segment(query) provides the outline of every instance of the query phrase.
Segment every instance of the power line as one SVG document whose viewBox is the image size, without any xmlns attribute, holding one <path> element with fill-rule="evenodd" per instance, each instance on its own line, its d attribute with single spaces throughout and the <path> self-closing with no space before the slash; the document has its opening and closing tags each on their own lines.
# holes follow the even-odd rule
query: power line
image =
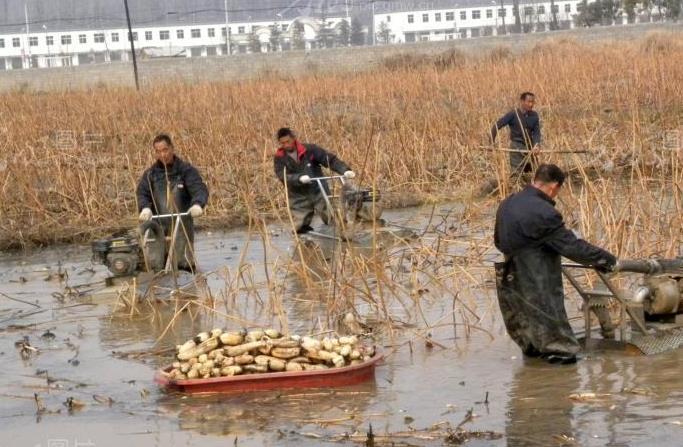
<svg viewBox="0 0 683 447">
<path fill-rule="evenodd" d="M 394 2 L 383 0 L 358 0 L 347 2 L 343 0 L 337 0 L 326 4 L 312 5 L 308 5 L 304 7 L 292 7 L 291 2 L 280 6 L 275 6 L 258 8 L 248 7 L 250 8 L 227 9 L 228 14 L 270 12 L 279 11 L 287 9 L 304 9 L 316 13 L 321 13 L 331 7 L 339 7 L 342 14 L 341 9 L 346 7 L 347 3 L 354 7 L 369 5 L 377 2 L 384 3 L 394 3 Z M 119 22 L 125 27 L 125 18 L 118 16 L 96 16 L 92 17 L 64 17 L 45 19 L 35 19 L 28 22 L 29 25 L 34 24 L 67 23 L 71 24 L 86 21 L 108 21 L 116 23 Z M 156 17 L 145 20 L 133 20 L 133 25 L 136 26 L 161 22 L 165 20 L 170 16 L 177 17 L 187 17 L 195 14 L 212 13 L 224 15 L 226 12 L 226 8 L 207 8 L 180 12 L 169 11 Z M 22 27 L 27 25 L 26 21 L 0 24 L 0 28 L 13 27 Z M 131 12 L 134 14 L 141 12 L 141 10 Z M 142 10 L 143 12 L 150 12 L 154 10 Z M 406 3 L 401 1 L 396 1 L 396 3 Z"/>
</svg>

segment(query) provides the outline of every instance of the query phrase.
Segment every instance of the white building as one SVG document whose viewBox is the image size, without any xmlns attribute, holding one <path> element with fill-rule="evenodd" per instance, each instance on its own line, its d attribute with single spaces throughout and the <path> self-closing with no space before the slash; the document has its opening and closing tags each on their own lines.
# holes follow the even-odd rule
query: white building
<svg viewBox="0 0 683 447">
<path fill-rule="evenodd" d="M 67 66 L 125 60 L 130 58 L 130 45 L 127 28 L 82 30 L 51 32 L 47 29 L 15 34 L 0 34 L 0 69 L 41 68 Z M 195 57 L 227 54 L 225 24 L 215 23 L 203 25 L 135 27 L 132 33 L 136 51 L 142 57 L 178 56 Z M 301 40 L 302 47 L 309 49 L 315 46 L 322 25 L 320 19 L 300 17 L 290 21 L 274 21 L 229 23 L 230 53 L 255 53 L 255 45 L 260 47 L 259 52 L 276 51 L 289 48 L 297 38 Z M 336 17 L 325 21 L 333 34 L 338 33 L 340 24 L 346 18 Z M 277 42 L 270 40 L 275 27 L 280 32 Z M 258 39 L 259 45 L 252 41 Z"/>
<path fill-rule="evenodd" d="M 511 0 L 455 0 L 418 3 L 428 5 L 428 9 L 414 9 L 409 2 L 388 2 L 378 3 L 375 9 L 374 22 L 378 43 L 400 43 L 422 41 L 433 41 L 507 34 L 514 30 L 515 22 L 514 6 Z M 520 26 L 522 32 L 537 32 L 551 29 L 551 24 L 555 23 L 557 29 L 568 29 L 574 26 L 573 17 L 578 14 L 582 2 L 578 0 L 548 0 L 542 1 L 520 0 L 519 5 Z"/>
<path fill-rule="evenodd" d="M 348 11 L 343 4 L 322 9 L 309 2 L 302 6 L 297 1 L 287 2 L 270 0 L 202 0 L 166 2 L 173 11 L 160 10 L 155 0 L 130 1 L 134 45 L 139 57 L 196 57 L 226 54 L 245 53 L 287 50 L 291 47 L 311 49 L 327 44 L 339 35 L 342 22 L 349 22 Z M 127 60 L 132 56 L 123 2 L 105 0 L 52 0 L 48 2 L 33 0 L 0 0 L 0 11 L 5 11 L 0 18 L 0 69 L 44 68 Z M 229 8 L 227 17 L 225 7 L 226 3 Z M 324 42 L 320 36 L 327 36 Z"/>
</svg>

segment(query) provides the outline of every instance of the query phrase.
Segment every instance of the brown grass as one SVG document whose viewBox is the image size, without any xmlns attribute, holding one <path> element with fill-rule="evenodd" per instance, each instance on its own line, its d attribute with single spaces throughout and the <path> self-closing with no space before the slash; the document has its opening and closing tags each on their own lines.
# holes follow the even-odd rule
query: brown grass
<svg viewBox="0 0 683 447">
<path fill-rule="evenodd" d="M 303 140 L 315 142 L 339 154 L 359 172 L 364 183 L 376 182 L 391 204 L 469 197 L 486 176 L 506 176 L 504 154 L 478 149 L 486 141 L 489 124 L 514 104 L 520 90 L 536 91 L 544 124 L 546 150 L 587 149 L 588 155 L 544 156 L 580 174 L 588 187 L 576 187 L 564 197 L 564 211 L 584 228 L 584 235 L 607 241 L 613 250 L 675 251 L 681 227 L 680 188 L 683 184 L 678 152 L 663 149 L 665 131 L 681 129 L 683 95 L 680 39 L 658 52 L 651 36 L 639 41 L 588 47 L 571 41 L 549 43 L 514 58 L 498 47 L 492 54 L 466 58 L 458 53 L 422 59 L 420 64 L 388 65 L 372 72 L 349 75 L 324 75 L 290 79 L 264 79 L 241 83 L 163 84 L 139 93 L 127 88 L 99 88 L 91 91 L 36 94 L 17 92 L 0 95 L 0 182 L 3 200 L 0 206 L 0 248 L 89 238 L 133 223 L 136 210 L 134 191 L 137 178 L 151 160 L 150 141 L 157 132 L 166 131 L 174 137 L 179 153 L 199 167 L 211 189 L 210 208 L 202 224 L 216 227 L 248 222 L 249 212 L 269 221 L 283 210 L 284 192 L 272 173 L 273 131 L 284 124 L 298 130 Z M 593 170 L 603 166 L 626 166 L 607 175 Z M 626 171 L 626 181 L 619 180 L 613 173 Z M 76 144 L 67 141 L 73 132 Z"/>
</svg>

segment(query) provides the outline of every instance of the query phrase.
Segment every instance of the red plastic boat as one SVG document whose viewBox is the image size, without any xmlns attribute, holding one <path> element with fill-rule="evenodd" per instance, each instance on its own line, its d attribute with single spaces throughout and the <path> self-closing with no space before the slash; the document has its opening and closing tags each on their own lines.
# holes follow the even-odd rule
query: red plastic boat
<svg viewBox="0 0 683 447">
<path fill-rule="evenodd" d="M 171 380 L 162 373 L 172 370 L 171 366 L 163 368 L 155 374 L 155 382 L 166 389 L 195 394 L 203 393 L 245 392 L 250 391 L 295 388 L 315 388 L 344 386 L 357 384 L 368 380 L 374 377 L 375 366 L 383 357 L 382 353 L 377 353 L 373 358 L 361 364 L 318 371 L 278 372 L 242 375 L 204 379 Z"/>
</svg>

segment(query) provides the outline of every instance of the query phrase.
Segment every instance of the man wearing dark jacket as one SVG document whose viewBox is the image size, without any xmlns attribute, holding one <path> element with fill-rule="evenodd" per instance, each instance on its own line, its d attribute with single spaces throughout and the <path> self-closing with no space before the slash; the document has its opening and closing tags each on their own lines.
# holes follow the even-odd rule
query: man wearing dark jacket
<svg viewBox="0 0 683 447">
<path fill-rule="evenodd" d="M 208 190 L 201 176 L 195 167 L 176 156 L 171 138 L 165 134 L 160 134 L 153 139 L 153 147 L 157 161 L 145 171 L 139 181 L 137 188 L 137 199 L 140 212 L 139 218 L 141 222 L 151 221 L 153 215 L 189 212 L 189 216 L 182 217 L 174 249 L 174 263 L 182 270 L 193 271 L 195 267 L 195 261 L 193 248 L 194 234 L 193 219 L 202 215 L 208 200 Z M 176 223 L 176 218 L 163 218 L 159 220 L 167 236 L 171 236 L 172 227 Z"/>
<path fill-rule="evenodd" d="M 508 333 L 527 356 L 541 357 L 553 363 L 575 363 L 579 345 L 570 327 L 564 305 L 561 260 L 562 255 L 575 262 L 595 267 L 604 271 L 612 271 L 617 261 L 614 255 L 575 236 L 573 232 L 565 227 L 562 216 L 554 207 L 554 201 L 565 179 L 564 173 L 556 165 L 544 164 L 537 169 L 532 184 L 501 202 L 497 212 L 494 239 L 495 245 L 505 256 L 505 262 L 496 264 L 496 274 L 499 303 Z"/>
<path fill-rule="evenodd" d="M 510 165 L 513 173 L 532 172 L 532 157 L 540 151 L 541 137 L 541 127 L 539 115 L 533 109 L 535 102 L 535 95 L 530 92 L 523 92 L 520 97 L 520 106 L 509 112 L 499 119 L 493 126 L 490 131 L 491 144 L 495 142 L 499 130 L 505 127 L 509 127 L 510 131 Z"/>
<path fill-rule="evenodd" d="M 323 176 L 322 166 L 328 168 L 349 179 L 355 178 L 355 174 L 345 163 L 333 154 L 314 144 L 305 144 L 298 141 L 293 131 L 288 128 L 280 128 L 276 136 L 279 144 L 279 148 L 274 157 L 274 171 L 279 180 L 287 186 L 289 205 L 297 233 L 301 234 L 312 230 L 311 223 L 315 213 L 319 215 L 325 224 L 329 223 L 331 217 L 317 182 L 312 182 L 312 178 Z M 322 182 L 325 189 L 329 194 L 327 182 Z"/>
</svg>

